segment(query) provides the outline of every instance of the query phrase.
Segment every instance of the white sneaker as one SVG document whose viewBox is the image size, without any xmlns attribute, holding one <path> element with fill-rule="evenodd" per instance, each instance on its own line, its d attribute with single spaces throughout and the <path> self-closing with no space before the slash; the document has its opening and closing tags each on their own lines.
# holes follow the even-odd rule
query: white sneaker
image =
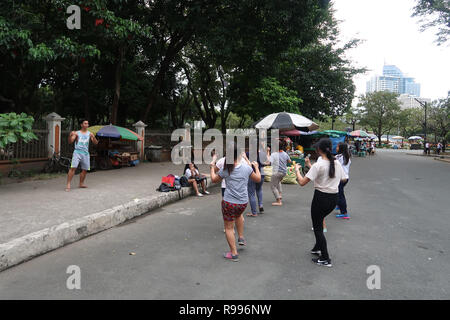
<svg viewBox="0 0 450 320">
<path fill-rule="evenodd" d="M 199 193 L 196 195 L 199 197 L 203 197 L 203 195 Z"/>
<path fill-rule="evenodd" d="M 209 195 L 210 193 L 211 192 L 205 191 L 204 190 L 204 194 Z"/>
</svg>

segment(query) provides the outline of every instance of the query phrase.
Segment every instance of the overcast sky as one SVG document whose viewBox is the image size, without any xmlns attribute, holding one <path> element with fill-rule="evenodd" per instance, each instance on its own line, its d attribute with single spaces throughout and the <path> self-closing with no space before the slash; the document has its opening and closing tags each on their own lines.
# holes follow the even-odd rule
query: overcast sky
<svg viewBox="0 0 450 320">
<path fill-rule="evenodd" d="M 347 40 L 353 38 L 357 38 L 365 40 L 359 47 L 350 51 L 348 55 L 354 62 L 356 66 L 366 67 L 370 70 L 366 74 L 355 77 L 356 95 L 364 94 L 366 89 L 366 82 L 371 76 L 376 74 L 381 75 L 384 62 L 395 65 L 401 69 L 404 74 L 415 78 L 421 85 L 421 97 L 435 99 L 447 97 L 447 93 L 450 89 L 450 45 L 437 46 L 434 42 L 435 38 L 434 32 L 430 30 L 423 32 L 419 31 L 418 19 L 410 17 L 416 0 L 334 0 L 335 17 L 339 20 L 343 20 L 340 24 L 341 38 Z"/>
</svg>

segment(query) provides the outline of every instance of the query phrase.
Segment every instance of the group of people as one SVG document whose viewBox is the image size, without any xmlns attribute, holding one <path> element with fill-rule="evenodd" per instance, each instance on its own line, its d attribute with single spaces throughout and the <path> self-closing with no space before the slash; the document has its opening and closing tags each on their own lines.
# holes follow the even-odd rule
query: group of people
<svg viewBox="0 0 450 320">
<path fill-rule="evenodd" d="M 241 246 L 246 246 L 246 241 L 244 235 L 244 213 L 250 201 L 251 212 L 246 215 L 255 217 L 264 212 L 262 197 L 262 186 L 264 179 L 262 167 L 270 164 L 277 170 L 272 173 L 271 184 L 271 189 L 276 199 L 272 206 L 283 206 L 282 197 L 281 181 L 286 174 L 288 164 L 292 161 L 285 151 L 286 144 L 281 141 L 279 150 L 270 154 L 270 149 L 265 150 L 260 147 L 257 154 L 257 161 L 250 162 L 246 153 L 241 152 L 234 144 L 232 154 L 228 159 L 235 159 L 228 162 L 226 156 L 220 159 L 214 155 L 210 167 L 211 179 L 213 183 L 222 182 L 222 199 L 221 206 L 225 229 L 225 234 L 230 250 L 224 254 L 224 258 L 234 261 L 239 261 L 234 228 L 236 228 L 238 235 L 237 243 Z M 347 144 L 341 142 L 337 148 L 337 159 L 333 156 L 331 139 L 323 138 L 315 146 L 319 157 L 316 163 L 312 165 L 309 158 L 305 158 L 305 166 L 309 167 L 307 174 L 303 176 L 300 172 L 301 165 L 295 163 L 295 171 L 298 184 L 304 186 L 313 180 L 315 190 L 311 207 L 311 216 L 316 242 L 310 253 L 318 256 L 311 260 L 318 265 L 331 267 L 332 263 L 327 248 L 327 243 L 324 234 L 324 220 L 333 210 L 338 208 L 341 212 L 335 217 L 348 219 L 347 207 L 344 190 L 349 178 L 349 170 L 351 162 Z"/>
<path fill-rule="evenodd" d="M 255 217 L 264 212 L 262 187 L 264 180 L 264 166 L 271 165 L 274 169 L 271 179 L 271 189 L 275 198 L 274 206 L 283 206 L 281 182 L 287 171 L 287 165 L 292 162 L 286 151 L 286 142 L 281 140 L 279 149 L 271 154 L 269 148 L 264 149 L 261 142 L 257 154 L 257 161 L 250 162 L 248 153 L 243 152 L 233 143 L 232 152 L 219 160 L 215 154 L 210 165 L 211 179 L 213 183 L 222 182 L 222 199 L 221 206 L 226 238 L 231 251 L 224 253 L 225 258 L 234 261 L 239 261 L 235 237 L 235 226 L 238 234 L 238 245 L 246 247 L 246 241 L 244 235 L 244 219 L 243 214 L 249 202 L 251 210 L 246 216 Z M 337 158 L 333 157 L 331 140 L 323 137 L 315 146 L 319 156 L 317 162 L 312 165 L 309 158 L 305 158 L 305 166 L 309 167 L 307 174 L 302 176 L 299 164 L 295 164 L 295 171 L 298 184 L 304 186 L 313 180 L 315 189 L 311 207 L 311 214 L 313 229 L 316 242 L 310 253 L 319 256 L 312 261 L 318 265 L 332 267 L 324 233 L 325 219 L 336 207 L 341 211 L 336 217 L 349 219 L 344 191 L 349 179 L 350 153 L 346 143 L 340 143 L 337 147 Z M 94 135 L 87 130 L 90 125 L 85 119 L 81 124 L 81 130 L 70 133 L 69 142 L 75 144 L 71 167 L 67 179 L 66 191 L 70 191 L 71 182 L 76 168 L 80 165 L 82 169 L 79 187 L 84 188 L 88 187 L 83 183 L 87 172 L 90 168 L 89 142 L 98 143 Z M 196 192 L 197 196 L 204 196 L 199 192 L 200 185 L 204 194 L 209 194 L 206 185 L 206 177 L 200 173 L 197 166 L 193 163 L 186 165 L 184 174 Z"/>
<path fill-rule="evenodd" d="M 374 140 L 373 139 L 369 141 L 361 140 L 363 141 L 357 140 L 356 139 L 355 144 L 354 146 L 357 152 L 361 152 L 363 151 L 367 153 L 369 155 L 373 155 L 375 152 L 376 148 L 376 144 Z"/>
<path fill-rule="evenodd" d="M 428 155 L 430 155 L 431 151 L 431 144 L 429 142 L 425 142 L 424 147 L 424 153 Z M 444 150 L 444 145 L 440 142 L 438 142 L 436 146 L 436 152 L 439 156 L 441 152 L 442 151 Z"/>
</svg>

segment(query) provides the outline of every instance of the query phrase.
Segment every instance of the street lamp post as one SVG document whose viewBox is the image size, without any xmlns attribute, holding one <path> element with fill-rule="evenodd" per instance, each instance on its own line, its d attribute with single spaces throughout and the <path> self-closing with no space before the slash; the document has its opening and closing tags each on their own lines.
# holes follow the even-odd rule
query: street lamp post
<svg viewBox="0 0 450 320">
<path fill-rule="evenodd" d="M 425 112 L 424 129 L 424 141 L 427 142 L 427 104 L 426 102 L 424 103 L 417 99 L 418 98 L 413 98 L 423 107 L 424 107 Z"/>
</svg>

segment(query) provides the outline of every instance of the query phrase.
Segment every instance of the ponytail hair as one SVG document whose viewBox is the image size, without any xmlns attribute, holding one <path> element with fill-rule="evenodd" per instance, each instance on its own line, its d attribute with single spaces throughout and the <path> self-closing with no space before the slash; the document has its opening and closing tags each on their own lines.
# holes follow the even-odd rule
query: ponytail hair
<svg viewBox="0 0 450 320">
<path fill-rule="evenodd" d="M 334 179 L 335 175 L 335 168 L 334 157 L 331 152 L 332 148 L 332 143 L 330 139 L 326 138 L 321 138 L 317 144 L 316 148 L 325 154 L 327 158 L 330 162 L 329 171 L 329 177 Z"/>
<path fill-rule="evenodd" d="M 224 166 L 227 170 L 230 176 L 234 168 L 234 161 L 236 161 L 238 157 L 238 149 L 236 144 L 234 142 L 231 146 L 230 144 L 226 151 Z M 230 163 L 227 162 L 227 155 L 229 158 L 229 156 L 228 152 L 230 151 L 233 153 L 232 162 Z"/>
<path fill-rule="evenodd" d="M 351 155 L 348 149 L 348 145 L 346 143 L 340 142 L 338 145 L 339 149 L 338 153 L 343 155 L 344 159 L 344 164 L 347 165 L 349 163 Z"/>
</svg>

